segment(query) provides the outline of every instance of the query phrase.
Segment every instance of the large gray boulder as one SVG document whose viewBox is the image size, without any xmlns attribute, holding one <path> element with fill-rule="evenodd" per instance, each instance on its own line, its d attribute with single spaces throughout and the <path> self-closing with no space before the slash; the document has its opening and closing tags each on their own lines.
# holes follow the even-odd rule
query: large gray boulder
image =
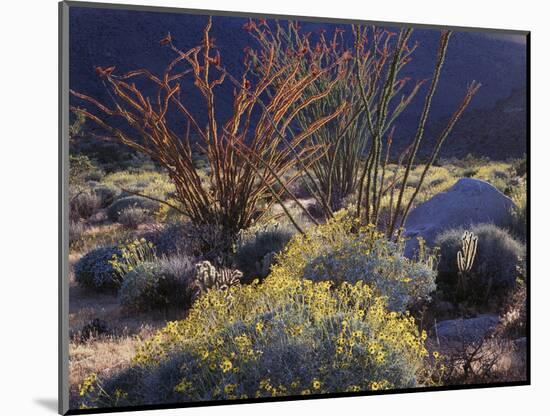
<svg viewBox="0 0 550 416">
<path fill-rule="evenodd" d="M 510 210 L 514 204 L 511 199 L 506 196 L 493 186 L 485 181 L 469 178 L 461 178 L 449 189 L 434 196 L 411 211 L 405 224 L 405 231 L 404 236 L 409 239 L 406 246 L 405 255 L 412 256 L 417 247 L 417 237 L 422 237 L 429 247 L 433 245 L 437 236 L 446 229 L 462 227 L 467 228 L 473 225 L 484 223 L 492 223 L 496 225 L 503 225 L 509 215 Z"/>
</svg>

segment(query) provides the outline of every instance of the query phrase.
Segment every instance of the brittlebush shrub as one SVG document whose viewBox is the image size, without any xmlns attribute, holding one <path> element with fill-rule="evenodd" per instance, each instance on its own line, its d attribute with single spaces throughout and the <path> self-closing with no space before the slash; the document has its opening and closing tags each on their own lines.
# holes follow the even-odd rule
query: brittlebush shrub
<svg viewBox="0 0 550 416">
<path fill-rule="evenodd" d="M 277 273 L 268 276 L 262 284 L 241 285 L 230 288 L 227 292 L 209 291 L 195 302 L 186 319 L 172 322 L 143 344 L 133 361 L 134 365 L 130 370 L 102 383 L 101 388 L 84 394 L 86 406 L 130 405 L 312 394 L 416 387 L 422 385 L 427 351 L 424 344 L 427 335 L 418 331 L 413 316 L 389 311 L 383 298 L 361 281 L 354 284 L 344 282 L 335 289 L 329 282 L 316 282 L 283 274 L 280 268 Z"/>
<path fill-rule="evenodd" d="M 387 298 L 388 307 L 393 310 L 402 312 L 409 306 L 423 300 L 428 300 L 431 292 L 435 290 L 436 273 L 433 267 L 433 259 L 426 255 L 421 259 L 408 259 L 403 254 L 404 247 L 403 242 L 394 243 L 389 241 L 372 227 L 358 227 L 345 211 L 340 211 L 336 217 L 325 224 L 312 229 L 305 235 L 296 235 L 278 258 L 278 265 L 272 270 L 275 275 L 289 275 L 298 278 L 302 277 L 315 281 L 332 281 L 336 286 L 344 282 L 354 283 L 361 281 L 369 285 L 378 294 Z"/>
</svg>

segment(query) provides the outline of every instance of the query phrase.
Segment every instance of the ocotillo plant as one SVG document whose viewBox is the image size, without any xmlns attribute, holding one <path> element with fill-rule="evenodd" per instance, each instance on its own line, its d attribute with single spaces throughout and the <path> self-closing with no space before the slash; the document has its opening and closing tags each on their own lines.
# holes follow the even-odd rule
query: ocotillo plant
<svg viewBox="0 0 550 416">
<path fill-rule="evenodd" d="M 413 48 L 407 46 L 413 30 L 409 28 L 400 29 L 394 48 L 388 54 L 389 65 L 379 88 L 375 89 L 367 83 L 361 73 L 361 67 L 358 57 L 365 42 L 361 35 L 366 30 L 357 24 L 355 28 L 356 40 L 356 68 L 358 75 L 358 82 L 369 134 L 372 139 L 367 158 L 360 180 L 356 214 L 367 223 L 379 225 L 379 219 L 382 193 L 385 188 L 384 177 L 385 163 L 382 159 L 385 138 L 388 147 L 387 133 L 392 126 L 399 111 L 391 109 L 390 103 L 400 90 L 402 82 L 398 77 L 403 67 L 410 59 Z M 393 236 L 396 225 L 401 230 L 414 201 L 423 184 L 426 174 L 437 157 L 443 143 L 479 88 L 479 84 L 472 82 L 468 87 L 464 98 L 439 137 L 416 187 L 404 210 L 404 193 L 410 171 L 416 159 L 417 152 L 423 137 L 426 123 L 430 111 L 432 98 L 436 90 L 443 65 L 451 32 L 442 31 L 434 71 L 415 135 L 408 149 L 406 168 L 401 184 L 389 226 L 386 231 L 389 237 Z M 402 111 L 410 102 L 404 96 L 396 107 Z M 362 209 L 363 205 L 366 211 L 363 216 Z M 422 84 L 417 83 L 417 88 Z"/>
<path fill-rule="evenodd" d="M 359 180 L 363 156 L 367 146 L 369 135 L 365 114 L 362 110 L 363 104 L 358 86 L 358 77 L 363 78 L 365 83 L 370 86 L 369 99 L 373 100 L 380 88 L 382 77 L 388 66 L 394 34 L 380 28 L 368 27 L 359 34 L 365 46 L 360 50 L 354 50 L 346 46 L 345 29 L 338 28 L 331 34 L 322 31 L 314 37 L 309 33 L 302 33 L 298 22 L 289 22 L 285 25 L 278 24 L 273 32 L 260 23 L 252 20 L 245 26 L 261 45 L 260 51 L 250 50 L 251 55 L 257 55 L 273 48 L 277 51 L 274 65 L 281 69 L 297 57 L 301 58 L 301 72 L 306 73 L 317 68 L 330 66 L 336 72 L 343 74 L 323 99 L 316 101 L 298 113 L 296 120 L 299 126 L 306 126 L 329 110 L 334 111 L 344 103 L 348 103 L 348 107 L 338 117 L 315 132 L 309 137 L 310 144 L 322 146 L 328 150 L 311 165 L 310 171 L 303 172 L 309 177 L 310 192 L 329 215 L 341 205 L 342 199 L 356 190 Z M 320 82 L 311 85 L 302 93 L 307 97 L 317 95 L 322 88 L 336 77 L 328 72 L 320 77 Z M 418 82 L 402 99 L 402 103 L 394 108 L 391 117 L 393 122 L 409 103 L 418 91 L 422 82 Z M 398 81 L 398 86 L 392 92 L 392 96 L 399 94 L 410 79 L 404 77 Z M 360 67 L 360 73 L 355 72 L 355 63 Z M 409 61 L 403 57 L 403 66 Z M 411 54 L 416 46 L 412 46 L 409 50 Z M 337 67 L 334 62 L 342 62 Z"/>
<path fill-rule="evenodd" d="M 384 227 L 389 237 L 393 236 L 396 229 L 401 230 L 428 171 L 435 160 L 443 143 L 479 88 L 479 84 L 474 82 L 469 85 L 464 98 L 436 142 L 425 168 L 411 198 L 405 202 L 405 189 L 423 137 L 426 124 L 445 58 L 450 32 L 442 31 L 434 71 L 415 135 L 403 154 L 405 169 L 404 174 L 390 180 L 385 173 L 395 126 L 399 116 L 411 103 L 426 80 L 417 81 L 406 93 L 404 87 L 411 80 L 400 75 L 403 69 L 411 60 L 417 44 L 410 44 L 412 29 L 402 29 L 398 34 L 376 27 L 364 27 L 357 25 L 352 28 L 355 39 L 354 51 L 345 49 L 343 31 L 337 30 L 330 41 L 321 34 L 317 43 L 312 47 L 309 34 L 301 34 L 297 23 L 289 22 L 288 26 L 279 25 L 274 33 L 251 20 L 246 27 L 260 43 L 262 54 L 267 50 L 276 50 L 274 66 L 283 67 L 291 57 L 302 57 L 301 71 L 307 71 L 337 59 L 343 60 L 337 71 L 345 76 L 331 88 L 330 93 L 299 113 L 297 123 L 307 122 L 309 117 L 314 117 L 319 109 L 331 108 L 345 100 L 351 104 L 338 117 L 310 136 L 310 143 L 325 146 L 327 152 L 311 164 L 311 170 L 305 169 L 297 156 L 297 164 L 309 178 L 310 191 L 329 217 L 338 205 L 338 200 L 351 189 L 358 188 L 356 216 L 364 222 Z M 381 199 L 389 192 L 391 196 L 389 217 L 382 225 L 380 221 Z M 303 94 L 313 94 L 317 85 L 311 85 Z M 398 183 L 402 184 L 394 197 L 394 189 Z M 255 57 L 258 52 L 248 51 Z M 366 162 L 361 160 L 366 152 Z"/>
<path fill-rule="evenodd" d="M 212 21 L 211 17 L 204 30 L 202 44 L 186 51 L 179 50 L 170 34 L 161 40 L 161 44 L 171 49 L 175 55 L 162 74 L 157 75 L 146 69 L 140 69 L 116 76 L 114 67 L 95 69 L 108 88 L 115 105 L 109 106 L 88 95 L 71 90 L 72 95 L 88 104 L 86 108 L 71 106 L 73 111 L 84 115 L 106 129 L 121 142 L 150 156 L 166 169 L 176 188 L 177 209 L 198 224 L 216 224 L 231 235 L 266 217 L 272 205 L 281 201 L 280 195 L 300 172 L 281 180 L 294 164 L 294 158 L 298 157 L 306 168 L 326 151 L 307 142 L 310 136 L 341 113 L 345 106 L 331 109 L 302 127 L 290 137 L 287 130 L 300 111 L 328 94 L 340 75 L 334 68 L 339 62 L 305 73 L 300 71 L 301 62 L 298 56 L 281 67 L 275 65 L 276 49 L 272 48 L 257 56 L 245 55 L 244 72 L 238 80 L 229 74 L 222 65 L 221 55 L 210 36 Z M 226 123 L 220 122 L 217 111 L 218 88 L 228 78 L 234 86 L 233 111 Z M 197 89 L 203 100 L 207 122 L 202 126 L 195 109 L 190 106 L 189 97 L 191 88 Z M 210 169 L 206 182 L 193 162 L 193 155 L 197 150 L 206 155 Z M 318 94 L 308 97 L 302 93 L 322 78 L 332 80 L 320 86 Z M 150 83 L 156 88 L 156 94 L 148 95 L 143 92 Z M 179 133 L 182 118 L 187 127 L 185 135 Z M 121 127 L 110 119 L 122 120 L 126 126 Z M 302 231 L 282 204 L 295 226 Z M 173 124 L 174 117 L 180 121 L 179 125 Z M 277 192 L 274 186 L 283 184 Z"/>
</svg>

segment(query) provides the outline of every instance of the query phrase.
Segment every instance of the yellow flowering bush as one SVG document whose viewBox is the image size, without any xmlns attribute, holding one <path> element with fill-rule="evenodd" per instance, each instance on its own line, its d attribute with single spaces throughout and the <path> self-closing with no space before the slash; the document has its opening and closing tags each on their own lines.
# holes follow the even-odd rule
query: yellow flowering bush
<svg viewBox="0 0 550 416">
<path fill-rule="evenodd" d="M 145 404 L 327 393 L 413 387 L 421 385 L 420 375 L 428 353 L 424 344 L 426 334 L 419 332 L 412 317 L 407 313 L 390 312 L 386 306 L 386 301 L 361 281 L 351 284 L 346 281 L 334 289 L 329 282 L 316 282 L 285 275 L 279 270 L 263 282 L 231 287 L 227 293 L 209 291 L 195 302 L 186 319 L 172 322 L 144 343 L 134 359 L 134 366 L 127 372 L 107 381 L 97 395 L 88 397 L 87 405 L 111 405 L 115 390 L 125 391 L 125 404 Z"/>
<path fill-rule="evenodd" d="M 388 240 L 372 226 L 362 227 L 344 211 L 340 211 L 333 220 L 312 229 L 305 235 L 296 235 L 278 258 L 272 274 L 275 278 L 286 275 L 318 281 L 330 281 L 337 285 L 345 281 L 351 283 L 362 281 L 367 284 L 380 295 L 386 297 L 389 309 L 402 312 L 409 306 L 419 301 L 427 299 L 436 287 L 435 283 L 436 273 L 432 256 L 426 254 L 417 259 L 408 259 L 403 254 L 404 246 L 402 241 L 395 243 Z"/>
</svg>

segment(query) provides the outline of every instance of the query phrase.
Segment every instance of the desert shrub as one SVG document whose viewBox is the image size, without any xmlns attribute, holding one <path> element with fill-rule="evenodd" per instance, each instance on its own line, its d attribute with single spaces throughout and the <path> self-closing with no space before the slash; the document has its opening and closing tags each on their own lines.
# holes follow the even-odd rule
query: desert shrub
<svg viewBox="0 0 550 416">
<path fill-rule="evenodd" d="M 479 224 L 468 229 L 478 237 L 477 251 L 470 274 L 466 297 L 469 301 L 474 302 L 486 301 L 489 295 L 497 295 L 516 283 L 517 267 L 525 253 L 525 247 L 511 236 L 507 231 L 492 224 Z M 445 231 L 437 237 L 435 243 L 440 249 L 441 254 L 438 269 L 438 285 L 449 297 L 453 297 L 458 280 L 457 253 L 462 247 L 461 239 L 465 231 L 462 227 Z"/>
<path fill-rule="evenodd" d="M 525 154 L 522 158 L 512 161 L 512 169 L 515 174 L 516 175 L 520 177 L 526 176 L 527 172 L 527 161 L 526 156 Z"/>
<path fill-rule="evenodd" d="M 188 219 L 182 212 L 181 209 L 181 204 L 173 197 L 173 193 L 169 193 L 164 200 L 165 204 L 160 204 L 159 208 L 155 212 L 154 218 L 156 222 L 165 224 L 168 223 L 174 223 L 181 222 Z"/>
<path fill-rule="evenodd" d="M 93 181 L 98 182 L 102 180 L 104 178 L 105 174 L 102 169 L 97 168 L 89 172 L 86 176 L 86 180 L 89 181 Z"/>
<path fill-rule="evenodd" d="M 510 164 L 502 162 L 492 162 L 482 166 L 478 170 L 475 178 L 481 179 L 488 182 L 505 194 L 510 195 L 512 188 L 511 184 L 514 180 L 513 175 L 513 171 Z"/>
<path fill-rule="evenodd" d="M 163 278 L 160 266 L 156 263 L 141 263 L 134 269 L 127 274 L 120 287 L 119 296 L 120 304 L 124 307 L 128 309 L 139 311 L 151 309 L 158 307 L 166 303 L 166 300 L 157 290 L 159 283 Z"/>
<path fill-rule="evenodd" d="M 112 334 L 112 331 L 108 324 L 103 320 L 95 318 L 83 326 L 79 332 L 78 338 L 81 342 L 85 342 L 91 339 L 109 335 Z"/>
<path fill-rule="evenodd" d="M 112 204 L 121 194 L 121 190 L 111 185 L 104 184 L 100 184 L 93 188 L 93 192 L 100 198 L 101 202 L 101 207 L 105 208 Z"/>
<path fill-rule="evenodd" d="M 474 177 L 477 175 L 479 168 L 475 167 L 467 167 L 469 168 L 465 168 L 462 173 L 462 176 L 467 177 L 469 178 Z"/>
<path fill-rule="evenodd" d="M 101 179 L 103 172 L 88 156 L 81 154 L 71 154 L 69 157 L 69 183 L 74 187 L 83 186 L 87 180 L 99 180 L 97 178 Z"/>
<path fill-rule="evenodd" d="M 132 229 L 138 228 L 138 226 L 147 222 L 151 219 L 150 217 L 150 213 L 148 210 L 138 207 L 131 206 L 120 211 L 118 217 L 118 222 L 127 228 Z"/>
<path fill-rule="evenodd" d="M 78 284 L 84 287 L 99 290 L 109 290 L 118 289 L 126 274 L 136 267 L 141 263 L 156 260 L 156 256 L 154 245 L 142 238 L 141 240 L 128 241 L 124 243 L 96 248 L 84 255 L 75 265 L 75 277 Z"/>
<path fill-rule="evenodd" d="M 436 274 L 433 268 L 433 260 L 430 256 L 417 260 L 408 259 L 403 254 L 404 247 L 402 241 L 395 243 L 389 241 L 371 226 L 361 228 L 355 232 L 355 221 L 347 217 L 346 211 L 340 211 L 336 217 L 325 224 L 309 230 L 307 235 L 296 235 L 286 247 L 273 269 L 273 274 L 287 274 L 317 281 L 330 281 L 337 285 L 343 282 L 355 283 L 361 281 L 369 285 L 380 295 L 387 297 L 390 310 L 403 311 L 407 306 L 429 297 L 430 293 L 435 290 L 435 280 Z"/>
<path fill-rule="evenodd" d="M 221 228 L 214 225 L 199 225 L 188 222 L 183 223 L 179 222 L 174 222 L 166 225 L 160 230 L 148 233 L 145 237 L 154 243 L 159 254 L 168 256 L 178 253 L 184 253 L 193 257 L 200 257 L 220 265 L 230 265 L 234 241 Z"/>
<path fill-rule="evenodd" d="M 195 276 L 195 267 L 196 259 L 187 255 L 178 253 L 171 256 L 165 256 L 160 259 L 162 270 L 165 277 L 162 287 L 164 291 L 168 294 L 167 298 L 169 302 L 168 305 L 174 305 L 186 309 L 190 307 L 194 297 L 194 291 L 193 280 Z"/>
<path fill-rule="evenodd" d="M 514 188 L 511 193 L 511 197 L 515 205 L 511 208 L 509 217 L 507 221 L 506 226 L 515 237 L 525 242 L 527 235 L 527 192 L 524 184 Z"/>
<path fill-rule="evenodd" d="M 126 275 L 119 291 L 119 299 L 122 306 L 130 310 L 141 311 L 172 306 L 188 307 L 192 294 L 191 286 L 194 269 L 192 262 L 186 257 L 161 259 L 156 262 L 147 262 L 141 263 Z"/>
<path fill-rule="evenodd" d="M 497 332 L 501 335 L 510 339 L 515 339 L 526 336 L 527 328 L 527 309 L 526 311 L 527 293 L 525 282 L 520 280 L 518 286 L 509 296 L 506 302 L 501 315 L 499 325 L 497 328 Z"/>
<path fill-rule="evenodd" d="M 125 399 L 118 404 L 161 403 L 312 394 L 414 387 L 423 385 L 425 360 L 428 354 L 424 344 L 426 333 L 419 333 L 412 316 L 388 311 L 384 299 L 360 281 L 355 284 L 344 283 L 336 289 L 329 284 L 279 275 L 269 277 L 261 284 L 234 286 L 229 292 L 209 291 L 197 300 L 185 320 L 172 322 L 143 344 L 133 361 L 135 366 L 128 371 L 102 383 L 102 388 L 85 394 L 85 404 L 92 406 L 112 405 L 120 396 L 114 393 L 122 390 Z"/>
<path fill-rule="evenodd" d="M 167 224 L 162 228 L 146 234 L 145 238 L 150 241 L 155 245 L 158 254 L 168 256 L 178 253 L 185 253 L 187 254 L 192 253 L 193 250 L 187 237 L 187 233 L 188 225 L 178 222 L 177 222 Z"/>
<path fill-rule="evenodd" d="M 84 287 L 100 290 L 111 290 L 119 286 L 121 278 L 111 263 L 111 261 L 114 255 L 122 255 L 119 246 L 114 245 L 112 246 L 100 247 L 89 252 L 80 259 L 75 265 L 75 277 L 78 284 Z"/>
<path fill-rule="evenodd" d="M 314 189 L 314 186 L 310 178 L 309 179 L 306 175 L 302 175 L 295 181 L 291 184 L 289 188 L 294 195 L 298 198 L 308 198 L 312 197 L 312 189 Z"/>
<path fill-rule="evenodd" d="M 296 232 L 293 228 L 278 223 L 276 224 L 268 224 L 250 229 L 242 233 L 237 244 L 235 256 L 236 267 L 243 272 L 244 277 L 243 282 L 250 282 L 256 278 L 263 279 L 268 275 L 276 253 L 280 252 Z"/>
<path fill-rule="evenodd" d="M 84 191 L 77 194 L 71 198 L 70 203 L 70 215 L 74 218 L 79 218 L 86 219 L 90 217 L 98 211 L 101 207 L 101 201 L 99 197 L 93 192 Z"/>
<path fill-rule="evenodd" d="M 128 196 L 119 199 L 113 202 L 109 207 L 107 213 L 110 220 L 115 222 L 119 221 L 119 216 L 125 209 L 133 207 L 134 208 L 140 208 L 146 211 L 151 214 L 159 207 L 159 203 L 149 199 L 143 197 L 135 196 Z"/>
<path fill-rule="evenodd" d="M 130 272 L 142 263 L 151 262 L 155 262 L 157 259 L 156 250 L 153 243 L 148 241 L 144 238 L 141 239 L 129 240 L 118 245 L 119 252 L 113 254 L 109 262 L 119 276 L 121 281 Z"/>
</svg>

